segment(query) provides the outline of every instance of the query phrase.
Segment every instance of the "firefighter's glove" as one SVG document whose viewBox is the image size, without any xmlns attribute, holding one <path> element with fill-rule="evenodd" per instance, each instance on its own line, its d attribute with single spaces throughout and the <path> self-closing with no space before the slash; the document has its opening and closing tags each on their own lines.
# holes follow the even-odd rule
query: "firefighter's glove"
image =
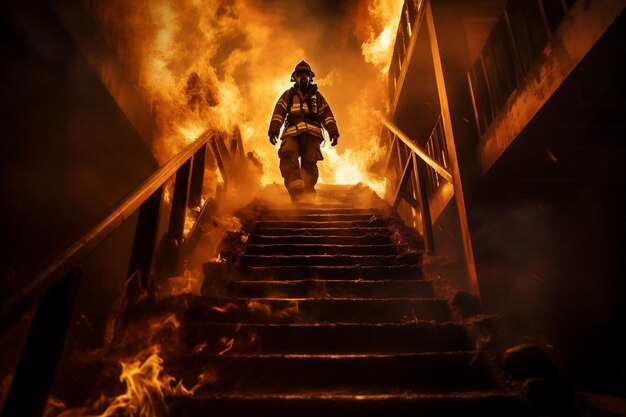
<svg viewBox="0 0 626 417">
<path fill-rule="evenodd" d="M 337 145 L 338 141 L 338 136 L 336 135 L 332 135 L 331 138 L 331 146 L 333 146 L 333 147 Z"/>
<path fill-rule="evenodd" d="M 272 146 L 276 145 L 278 140 L 278 136 L 275 134 L 270 134 L 269 136 L 269 140 Z"/>
</svg>

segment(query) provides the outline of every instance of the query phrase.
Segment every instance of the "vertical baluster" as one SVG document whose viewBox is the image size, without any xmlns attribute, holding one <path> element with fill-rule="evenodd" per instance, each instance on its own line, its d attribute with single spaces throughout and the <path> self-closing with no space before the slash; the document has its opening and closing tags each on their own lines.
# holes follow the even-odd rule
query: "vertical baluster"
<svg viewBox="0 0 626 417">
<path fill-rule="evenodd" d="M 180 256 L 183 243 L 185 222 L 189 192 L 191 160 L 188 160 L 177 170 L 172 201 L 172 206 L 168 231 L 167 235 L 170 246 L 168 252 L 166 266 L 166 272 L 173 275 L 180 273 L 181 262 Z"/>
<path fill-rule="evenodd" d="M 426 177 L 426 170 L 423 162 L 417 157 L 415 153 L 412 153 L 412 158 L 414 177 L 417 187 L 417 199 L 421 213 L 422 226 L 424 241 L 424 246 L 426 253 L 434 253 L 435 248 L 429 202 L 428 189 L 425 179 Z"/>
<path fill-rule="evenodd" d="M 204 145 L 194 154 L 193 159 L 191 177 L 190 190 L 189 207 L 199 207 L 201 203 L 205 165 L 206 145 Z"/>
<path fill-rule="evenodd" d="M 157 241 L 158 226 L 160 217 L 163 192 L 163 186 L 161 186 L 143 203 L 139 211 L 139 216 L 136 229 L 127 277 L 132 277 L 135 273 L 139 280 L 137 286 L 144 290 L 148 290 L 149 297 L 153 294 L 153 284 L 151 281 L 151 272 Z"/>
</svg>

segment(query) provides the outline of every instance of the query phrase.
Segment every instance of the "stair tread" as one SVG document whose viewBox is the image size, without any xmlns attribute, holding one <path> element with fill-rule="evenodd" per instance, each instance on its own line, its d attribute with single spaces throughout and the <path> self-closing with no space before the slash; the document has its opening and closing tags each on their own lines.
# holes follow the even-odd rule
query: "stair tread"
<svg viewBox="0 0 626 417">
<path fill-rule="evenodd" d="M 318 322 L 351 323 L 361 322 L 368 323 L 401 323 L 421 321 L 450 322 L 450 311 L 448 303 L 444 300 L 429 298 L 393 299 L 331 299 L 327 298 L 305 299 L 273 299 L 195 298 L 189 297 L 175 300 L 164 300 L 160 306 L 160 311 L 185 311 L 185 320 L 197 320 L 228 323 L 265 323 L 269 322 L 282 323 L 311 323 Z"/>
<path fill-rule="evenodd" d="M 301 393 L 294 392 L 282 393 L 265 393 L 243 392 L 221 393 L 203 393 L 186 399 L 193 400 L 200 400 L 204 398 L 249 400 L 262 399 L 299 400 L 305 399 L 328 400 L 344 399 L 361 401 L 364 400 L 381 400 L 398 399 L 402 400 L 421 399 L 455 399 L 490 398 L 497 397 L 515 399 L 522 399 L 518 392 L 498 389 L 474 390 L 443 392 L 426 392 L 420 391 L 416 392 L 404 390 L 396 390 L 390 389 L 386 392 L 373 392 L 370 390 L 360 390 L 356 389 L 348 392 L 345 390 L 334 392 L 325 390 L 313 391 L 309 390 Z"/>
<path fill-rule="evenodd" d="M 244 284 L 264 284 L 297 285 L 307 283 L 341 284 L 367 285 L 378 284 L 387 284 L 410 283 L 412 284 L 417 283 L 422 283 L 432 285 L 432 281 L 420 280 L 402 280 L 396 279 L 390 280 L 386 279 L 380 280 L 340 279 L 335 280 L 313 279 L 280 280 L 271 281 L 271 280 L 262 281 L 254 280 L 247 281 L 242 279 L 240 280 L 233 281 L 233 283 Z"/>
<path fill-rule="evenodd" d="M 259 297 L 249 297 L 233 298 L 230 300 L 247 301 L 266 301 L 289 302 L 318 302 L 322 301 L 337 302 L 406 302 L 413 302 L 442 303 L 447 304 L 447 300 L 430 297 L 408 297 L 336 297 L 332 298 L 324 297 L 281 297 L 270 299 Z"/>
<path fill-rule="evenodd" d="M 361 297 L 376 294 L 387 297 L 406 297 L 408 294 L 425 298 L 433 296 L 433 289 L 431 281 L 417 280 L 340 280 L 326 280 L 311 279 L 305 280 L 263 281 L 232 281 L 229 285 L 230 294 L 234 296 L 264 298 L 268 299 L 293 296 L 309 296 L 322 295 L 327 298 Z"/>
<path fill-rule="evenodd" d="M 378 258 L 387 259 L 391 258 L 396 259 L 400 259 L 404 257 L 408 254 L 416 254 L 421 252 L 413 252 L 402 254 L 387 255 L 373 254 L 362 255 L 360 254 L 310 254 L 286 255 L 252 255 L 246 254 L 242 256 L 252 258 L 271 259 L 282 258 L 298 259 L 307 258 L 318 259 L 341 258 Z"/>
<path fill-rule="evenodd" d="M 246 249 L 246 255 L 270 255 L 274 256 L 281 255 L 317 255 L 321 254 L 336 255 L 358 255 L 377 254 L 388 255 L 397 254 L 396 247 L 391 243 L 380 245 L 356 244 L 329 244 L 325 243 L 317 244 L 305 244 L 299 243 L 287 244 L 283 243 L 275 244 L 266 244 L 250 243 Z"/>
<path fill-rule="evenodd" d="M 489 388 L 493 386 L 493 382 L 482 360 L 476 360 L 477 352 L 473 350 L 446 352 L 430 352 L 346 354 L 309 354 L 291 353 L 269 354 L 216 354 L 197 354 L 166 358 L 165 363 L 173 376 L 179 378 L 191 378 L 200 369 L 213 369 L 217 374 L 217 383 L 210 387 L 206 387 L 206 391 L 228 391 L 234 389 L 257 392 L 272 392 L 301 391 L 306 388 L 315 389 L 328 388 L 342 389 L 352 387 L 375 389 L 381 387 L 392 387 L 421 388 L 435 391 L 444 391 L 461 387 L 474 388 Z"/>
<path fill-rule="evenodd" d="M 187 325 L 237 329 L 246 328 L 326 328 L 330 327 L 337 328 L 400 328 L 408 330 L 425 327 L 432 328 L 450 328 L 461 329 L 464 327 L 460 324 L 455 322 L 420 322 L 398 323 L 368 323 L 364 322 L 332 323 L 240 323 L 236 324 L 230 323 L 198 322 L 184 323 Z"/>
<path fill-rule="evenodd" d="M 297 228 L 285 227 L 269 227 L 257 228 L 256 231 L 259 235 L 280 236 L 294 236 L 301 235 L 322 236 L 326 237 L 335 236 L 352 236 L 375 235 L 385 236 L 390 234 L 390 230 L 386 227 L 374 226 L 359 226 L 355 227 L 345 227 L 341 228 L 333 227 L 301 227 Z"/>
<path fill-rule="evenodd" d="M 266 248 L 292 247 L 299 248 L 330 248 L 349 249 L 370 248 L 375 245 L 378 248 L 383 247 L 387 247 L 394 248 L 395 246 L 391 243 L 380 245 L 356 244 L 341 244 L 337 245 L 331 244 L 264 244 L 252 243 L 248 245 L 248 249 L 257 247 Z"/>
<path fill-rule="evenodd" d="M 275 269 L 299 268 L 308 269 L 321 269 L 344 270 L 361 270 L 366 271 L 369 269 L 381 269 L 390 271 L 395 270 L 404 269 L 408 267 L 415 268 L 417 264 L 402 264 L 398 265 L 373 266 L 347 265 L 334 266 L 322 265 L 303 265 L 299 266 L 295 265 L 277 266 L 246 266 L 239 268 L 243 270 L 247 269 L 253 271 L 259 271 Z"/>
<path fill-rule="evenodd" d="M 385 227 L 387 223 L 386 221 L 380 218 L 375 218 L 368 220 L 326 220 L 322 221 L 304 220 L 261 220 L 256 222 L 256 227 L 261 229 L 270 228 L 341 228 L 364 227 Z"/>
<path fill-rule="evenodd" d="M 250 240 L 251 244 L 262 242 L 266 244 L 270 243 L 289 244 L 295 243 L 318 244 L 322 243 L 331 244 L 357 244 L 380 245 L 387 245 L 391 244 L 390 235 L 368 234 L 348 236 L 331 235 L 321 236 L 297 235 L 267 235 L 257 234 L 251 236 Z"/>
<path fill-rule="evenodd" d="M 311 254 L 277 255 L 268 255 L 246 254 L 241 258 L 241 264 L 247 266 L 296 266 L 298 267 L 307 266 L 393 266 L 399 264 L 408 264 L 406 265 L 418 264 L 421 260 L 421 252 L 408 252 L 410 253 L 388 255 L 374 254 Z"/>
<path fill-rule="evenodd" d="M 282 246 L 297 247 L 328 247 L 330 248 L 332 247 L 347 248 L 345 249 L 354 248 L 370 247 L 374 245 L 362 244 L 341 244 L 337 245 L 333 244 L 275 244 L 264 244 L 252 243 L 247 246 L 249 247 L 278 247 Z M 394 247 L 394 244 L 389 243 L 382 245 L 378 245 L 376 246 Z M 336 237 L 342 237 L 341 235 Z"/>
<path fill-rule="evenodd" d="M 236 353 L 232 354 L 204 353 L 187 354 L 178 358 L 170 357 L 169 360 L 185 359 L 192 358 L 203 358 L 230 361 L 238 360 L 242 359 L 262 361 L 268 359 L 318 360 L 316 359 L 339 361 L 350 359 L 391 359 L 406 358 L 410 359 L 419 358 L 419 359 L 436 357 L 447 358 L 445 357 L 466 358 L 473 359 L 478 351 L 472 350 L 456 351 L 418 352 L 386 353 L 352 353 L 330 354 L 300 353 L 273 353 L 269 354 L 251 353 Z"/>
<path fill-rule="evenodd" d="M 254 279 L 256 278 L 261 280 L 266 279 L 274 280 L 279 279 L 304 279 L 308 278 L 329 279 L 335 278 L 342 279 L 351 278 L 372 279 L 391 278 L 414 279 L 421 279 L 422 275 L 421 265 L 417 264 L 401 264 L 399 265 L 371 266 L 352 265 L 330 266 L 315 265 L 293 266 L 243 266 L 239 268 L 239 278 L 246 280 Z"/>
<path fill-rule="evenodd" d="M 330 220 L 335 221 L 339 220 L 350 221 L 362 221 L 372 219 L 373 217 L 378 218 L 382 218 L 381 214 L 372 212 L 352 213 L 334 213 L 316 213 L 294 214 L 296 213 L 288 214 L 263 214 L 260 221 L 295 221 L 326 221 Z"/>
<path fill-rule="evenodd" d="M 345 354 L 350 353 L 395 353 L 461 351 L 470 349 L 470 342 L 463 326 L 451 322 L 439 323 L 428 322 L 410 323 L 284 323 L 258 324 L 218 324 L 198 322 L 183 322 L 182 327 L 185 340 L 193 346 L 200 347 L 197 351 L 205 353 L 214 352 L 223 352 L 229 342 L 228 353 L 252 352 L 257 353 Z"/>
<path fill-rule="evenodd" d="M 308 214 L 370 214 L 372 215 L 381 213 L 380 209 L 376 208 L 356 208 L 352 207 L 332 208 L 329 207 L 325 208 L 321 207 L 317 208 L 313 207 L 305 208 L 306 207 L 296 208 L 274 208 L 266 206 L 261 208 L 261 212 L 266 215 L 282 215 L 291 214 L 295 215 Z"/>
<path fill-rule="evenodd" d="M 172 399 L 168 401 L 173 407 L 171 416 L 193 416 L 208 412 L 215 416 L 242 415 L 251 413 L 264 415 L 270 413 L 277 417 L 297 415 L 303 417 L 326 415 L 392 416 L 420 415 L 422 417 L 434 417 L 468 415 L 486 417 L 493 416 L 522 417 L 528 415 L 522 397 L 513 392 L 497 390 L 477 390 L 434 392 L 385 389 L 375 391 L 354 389 L 334 391 L 322 390 L 309 390 L 302 392 L 268 393 L 241 392 L 229 393 L 203 393 L 190 397 Z"/>
</svg>

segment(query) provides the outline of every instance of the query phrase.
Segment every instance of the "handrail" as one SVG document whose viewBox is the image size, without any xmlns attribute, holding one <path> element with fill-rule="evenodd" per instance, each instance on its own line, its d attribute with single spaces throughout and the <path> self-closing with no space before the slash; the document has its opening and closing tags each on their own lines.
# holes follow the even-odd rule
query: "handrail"
<svg viewBox="0 0 626 417">
<path fill-rule="evenodd" d="M 387 118 L 385 116 L 381 116 L 382 123 L 404 143 L 408 147 L 427 164 L 435 170 L 440 175 L 449 182 L 452 183 L 452 175 L 449 171 L 428 155 L 418 146 L 397 126 Z"/>
<path fill-rule="evenodd" d="M 97 225 L 71 245 L 51 262 L 18 289 L 19 293 L 14 294 L 3 300 L 3 305 L 0 314 L 0 329 L 3 331 L 17 319 L 20 313 L 33 305 L 59 280 L 68 273 L 81 259 L 92 251 L 125 221 L 161 186 L 171 177 L 203 146 L 207 143 L 211 133 L 205 132 L 194 142 L 189 145 L 153 174 L 145 181 L 109 215 Z"/>
</svg>

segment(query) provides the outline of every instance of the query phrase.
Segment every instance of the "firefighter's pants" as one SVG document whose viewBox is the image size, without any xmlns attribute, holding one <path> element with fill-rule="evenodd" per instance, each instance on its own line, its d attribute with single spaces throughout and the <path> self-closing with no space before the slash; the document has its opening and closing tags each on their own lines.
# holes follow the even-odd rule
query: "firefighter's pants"
<svg viewBox="0 0 626 417">
<path fill-rule="evenodd" d="M 307 133 L 303 133 L 298 136 L 283 138 L 278 154 L 280 158 L 280 168 L 281 174 L 284 179 L 285 186 L 291 195 L 293 195 L 304 191 L 309 193 L 314 192 L 314 187 L 317 182 L 319 176 L 319 172 L 316 164 L 318 160 L 323 160 L 320 147 L 322 139 Z M 301 162 L 297 159 L 301 157 Z"/>
</svg>

